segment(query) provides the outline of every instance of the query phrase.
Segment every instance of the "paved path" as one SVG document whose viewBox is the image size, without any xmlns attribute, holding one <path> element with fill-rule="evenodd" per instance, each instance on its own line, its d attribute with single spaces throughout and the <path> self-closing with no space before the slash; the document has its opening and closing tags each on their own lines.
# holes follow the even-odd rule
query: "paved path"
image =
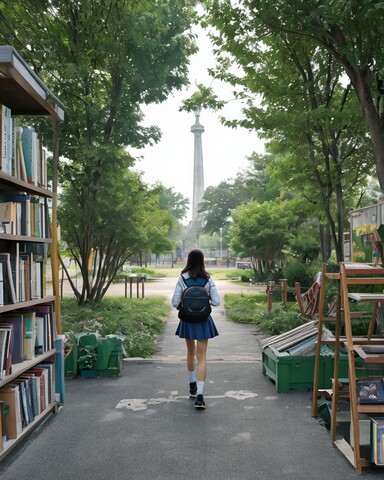
<svg viewBox="0 0 384 480">
<path fill-rule="evenodd" d="M 165 332 L 160 338 L 158 355 L 146 360 L 126 360 L 120 377 L 88 379 L 67 379 L 65 407 L 31 435 L 16 453 L 6 459 L 0 466 L 1 480 L 40 479 L 63 480 L 75 478 L 81 480 L 173 480 L 188 479 L 211 480 L 270 480 L 274 479 L 295 480 L 350 480 L 356 478 L 354 470 L 347 461 L 331 444 L 327 430 L 311 417 L 311 392 L 293 392 L 277 395 L 275 387 L 261 372 L 261 354 L 257 337 L 252 326 L 235 325 L 227 321 L 222 308 L 215 308 L 214 315 L 220 336 L 210 342 L 208 352 L 208 375 L 205 393 L 207 409 L 197 412 L 188 396 L 184 344 L 174 334 L 177 322 L 176 315 L 172 312 Z M 382 478 L 383 470 L 365 470 L 360 479 Z M 219 289 L 234 288 L 218 283 Z"/>
</svg>

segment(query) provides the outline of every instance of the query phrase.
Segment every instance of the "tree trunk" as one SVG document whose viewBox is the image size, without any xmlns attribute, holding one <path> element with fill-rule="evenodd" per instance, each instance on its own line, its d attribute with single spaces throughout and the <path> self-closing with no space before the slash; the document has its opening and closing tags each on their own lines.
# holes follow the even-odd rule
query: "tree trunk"
<svg viewBox="0 0 384 480">
<path fill-rule="evenodd" d="M 322 224 L 319 225 L 320 232 L 321 246 L 321 253 L 323 260 L 325 264 L 329 259 L 331 255 L 332 249 L 331 235 L 330 232 L 329 224 L 327 223 L 326 225 Z"/>
<path fill-rule="evenodd" d="M 336 213 L 337 221 L 337 234 L 335 238 L 335 250 L 338 263 L 343 262 L 344 260 L 344 224 L 343 209 L 344 211 L 343 204 L 343 194 L 341 184 L 342 183 L 338 182 L 335 188 L 336 196 L 336 203 L 337 209 Z"/>
<path fill-rule="evenodd" d="M 371 90 L 370 79 L 371 76 L 368 67 L 364 71 L 352 70 L 351 68 L 345 67 L 357 94 L 361 108 L 369 129 L 375 160 L 377 177 L 381 188 L 384 190 L 384 130 L 382 121 L 373 101 Z"/>
</svg>

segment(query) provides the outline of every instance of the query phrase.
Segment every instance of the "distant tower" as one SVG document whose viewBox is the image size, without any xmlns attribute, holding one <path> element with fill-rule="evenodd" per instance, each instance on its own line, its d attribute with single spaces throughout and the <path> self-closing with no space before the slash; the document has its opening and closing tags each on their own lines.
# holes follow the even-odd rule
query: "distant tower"
<svg viewBox="0 0 384 480">
<path fill-rule="evenodd" d="M 191 131 L 194 135 L 194 168 L 193 191 L 192 221 L 197 220 L 198 216 L 198 212 L 199 204 L 203 198 L 204 192 L 204 177 L 203 164 L 202 141 L 202 133 L 205 131 L 203 126 L 199 122 L 200 113 L 200 109 L 195 111 L 195 117 L 196 119 L 195 124 L 191 127 Z"/>
</svg>

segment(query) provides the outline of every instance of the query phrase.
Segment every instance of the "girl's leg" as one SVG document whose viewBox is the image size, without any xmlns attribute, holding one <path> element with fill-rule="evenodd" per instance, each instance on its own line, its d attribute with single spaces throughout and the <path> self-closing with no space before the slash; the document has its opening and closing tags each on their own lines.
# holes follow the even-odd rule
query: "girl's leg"
<svg viewBox="0 0 384 480">
<path fill-rule="evenodd" d="M 198 367 L 197 380 L 200 381 L 204 382 L 206 378 L 206 373 L 207 369 L 206 362 L 206 356 L 208 343 L 208 339 L 204 339 L 206 340 L 197 340 L 196 356 L 198 364 Z"/>
<path fill-rule="evenodd" d="M 185 339 L 186 344 L 187 348 L 187 368 L 188 372 L 193 372 L 195 369 L 196 346 L 196 341 L 194 340 Z"/>
<path fill-rule="evenodd" d="M 206 355 L 208 343 L 208 339 L 199 341 L 197 341 L 196 357 L 198 362 L 197 383 L 197 395 L 203 395 L 206 376 L 207 369 L 206 362 Z M 204 408 L 205 405 L 203 401 L 198 405 L 194 404 L 196 406 Z"/>
<path fill-rule="evenodd" d="M 196 398 L 197 387 L 196 378 L 195 362 L 196 352 L 196 341 L 194 340 L 185 339 L 187 348 L 187 366 L 189 382 L 190 398 Z"/>
</svg>

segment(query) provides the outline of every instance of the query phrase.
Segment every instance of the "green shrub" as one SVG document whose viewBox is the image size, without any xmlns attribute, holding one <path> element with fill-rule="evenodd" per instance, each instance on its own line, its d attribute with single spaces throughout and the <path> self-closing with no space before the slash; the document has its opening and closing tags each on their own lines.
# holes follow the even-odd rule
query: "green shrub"
<svg viewBox="0 0 384 480">
<path fill-rule="evenodd" d="M 259 330 L 263 333 L 273 335 L 277 335 L 290 330 L 309 321 L 306 317 L 299 315 L 297 306 L 293 305 L 285 307 L 280 305 L 269 311 L 266 309 L 260 309 L 257 314 L 255 322 Z"/>
<path fill-rule="evenodd" d="M 96 332 L 103 336 L 110 334 L 118 334 L 123 336 L 125 351 L 128 356 L 134 356 L 147 357 L 156 351 L 156 335 L 164 331 L 164 322 L 168 316 L 170 307 L 166 299 L 162 297 L 151 297 L 143 299 L 128 299 L 120 297 L 104 297 L 102 302 L 79 307 L 74 299 L 65 297 L 62 301 L 62 331 L 70 337 L 77 333 L 86 332 Z"/>
<path fill-rule="evenodd" d="M 319 271 L 318 265 L 308 264 L 303 264 L 296 260 L 292 260 L 283 269 L 283 277 L 287 279 L 289 286 L 293 287 L 296 282 L 300 282 L 301 285 L 308 288 L 312 285 L 317 272 Z"/>
<path fill-rule="evenodd" d="M 254 294 L 225 294 L 224 299 L 225 308 L 229 319 L 237 323 L 253 323 L 261 333 L 275 335 L 290 330 L 307 321 L 307 319 L 300 316 L 297 306 L 295 302 L 290 303 L 285 307 L 278 303 L 269 313 L 267 307 L 266 298 L 266 294 L 262 293 L 256 293 Z"/>
<path fill-rule="evenodd" d="M 242 281 L 249 282 L 250 279 L 254 277 L 254 273 L 252 269 L 230 269 L 232 270 L 227 270 L 225 276 L 227 279 L 236 280 L 241 279 Z"/>
</svg>

